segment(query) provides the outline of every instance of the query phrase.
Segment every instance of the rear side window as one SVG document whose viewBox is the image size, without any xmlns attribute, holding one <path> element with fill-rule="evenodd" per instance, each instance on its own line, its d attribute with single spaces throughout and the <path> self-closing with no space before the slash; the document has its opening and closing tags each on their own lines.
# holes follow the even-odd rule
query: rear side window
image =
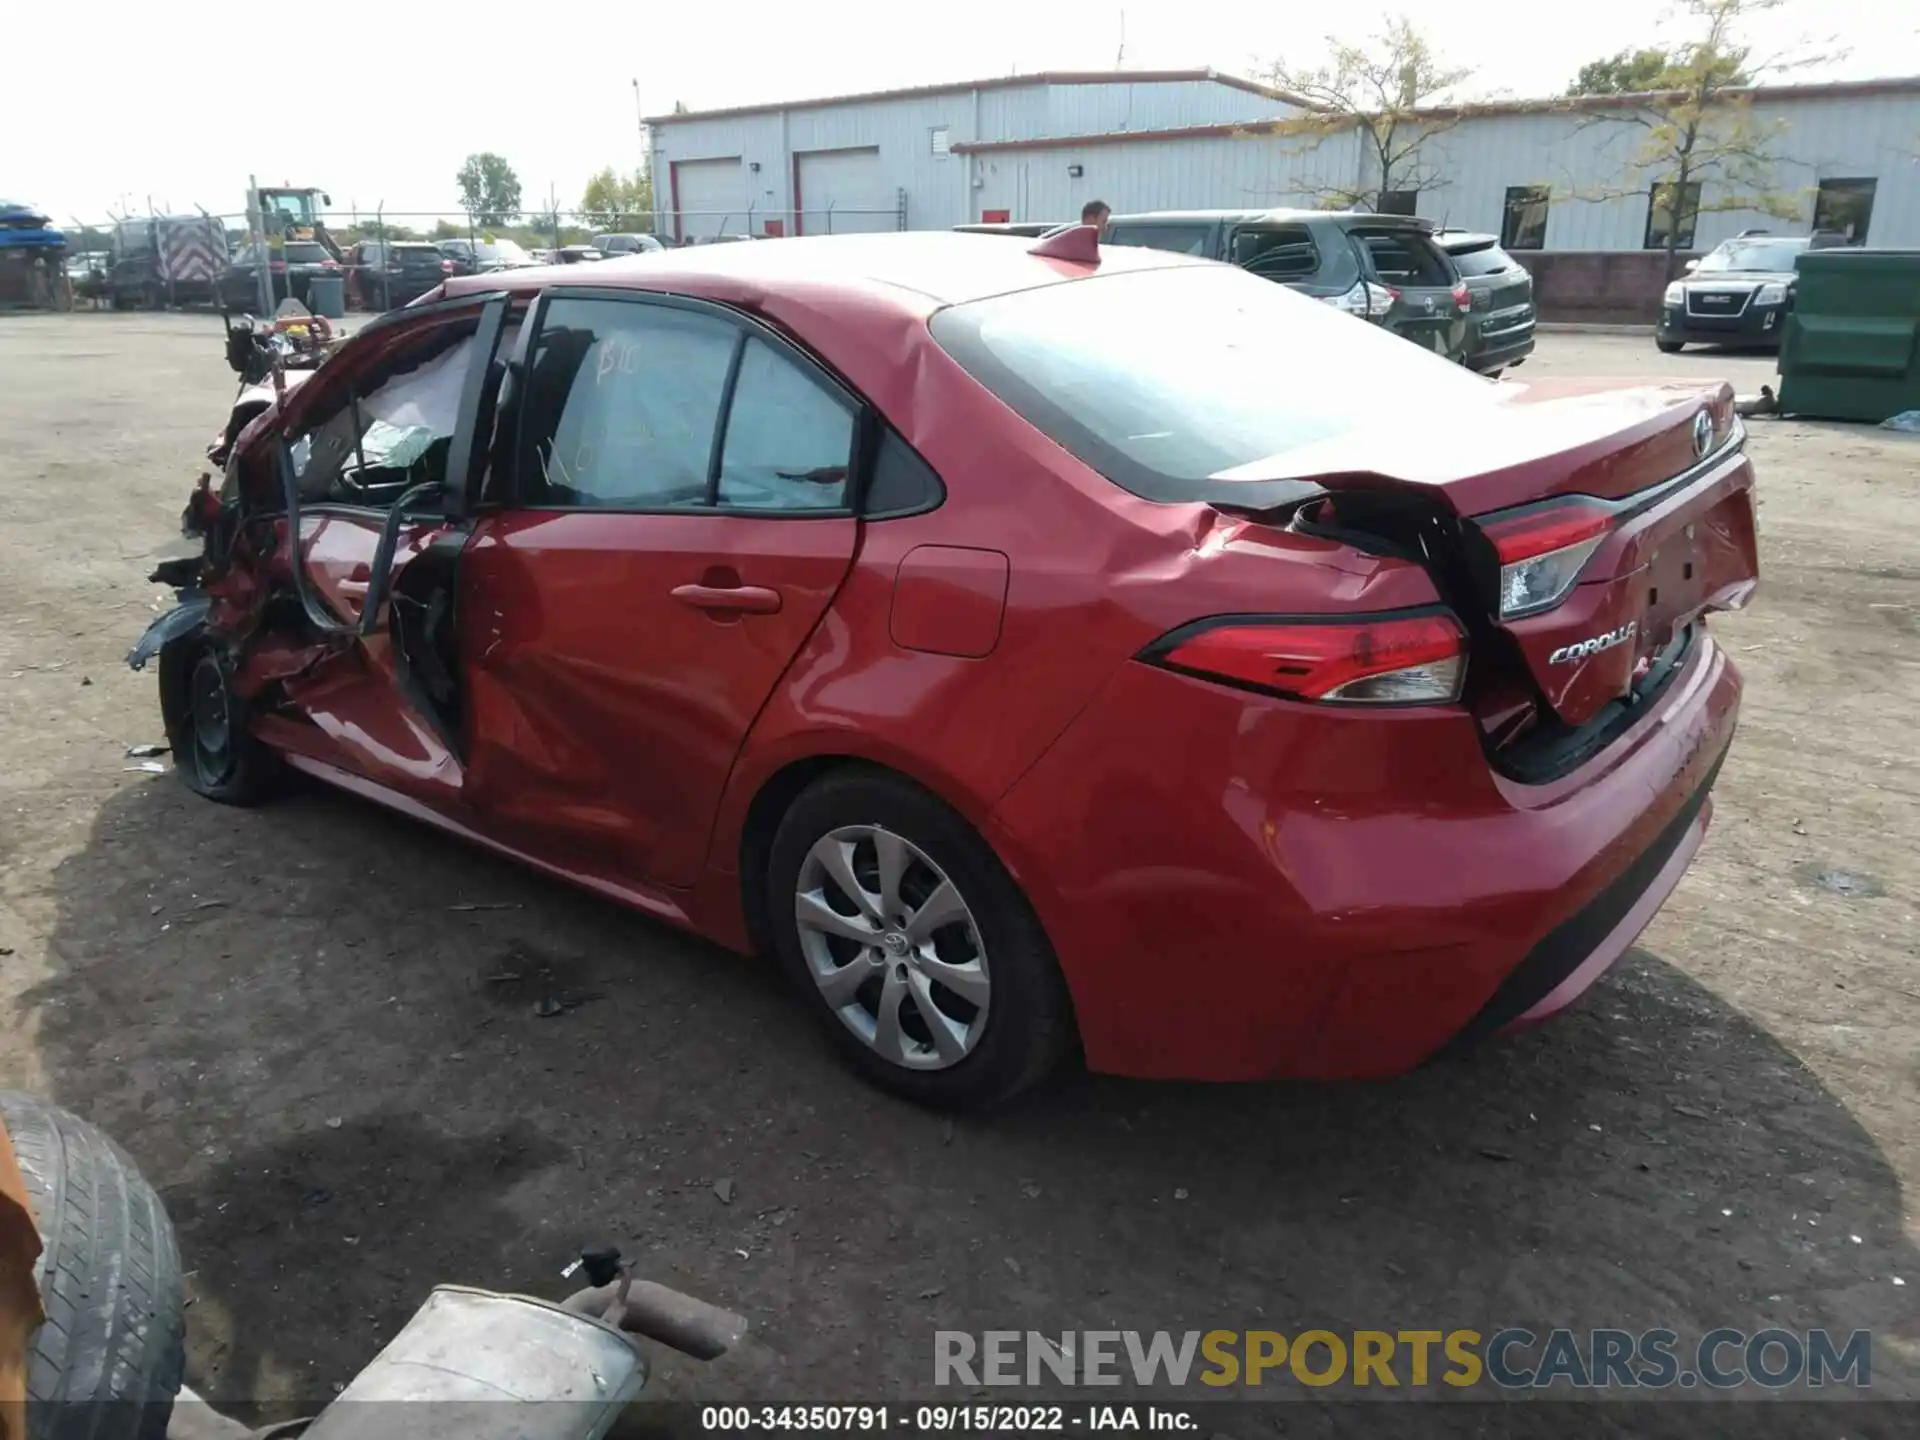
<svg viewBox="0 0 1920 1440">
<path fill-rule="evenodd" d="M 1465 250 L 1449 250 L 1448 252 L 1460 274 L 1467 278 L 1496 275 L 1518 268 L 1515 262 L 1496 244 Z"/>
<path fill-rule="evenodd" d="M 748 340 L 741 357 L 727 425 L 717 494 L 721 506 L 782 510 L 839 509 L 846 504 L 855 426 L 853 411 L 847 404 L 757 336 Z"/>
<path fill-rule="evenodd" d="M 1371 263 L 1375 276 L 1388 284 L 1416 288 L 1450 288 L 1454 282 L 1451 266 L 1434 242 L 1418 231 L 1382 228 L 1377 230 L 1360 229 L 1352 232 L 1354 240 Z"/>
<path fill-rule="evenodd" d="M 658 512 L 712 508 L 805 514 L 846 510 L 856 430 L 855 402 L 778 346 L 717 315 L 664 304 L 561 296 L 548 301 L 530 352 L 518 452 L 518 499 L 528 507 Z"/>
<path fill-rule="evenodd" d="M 286 261 L 297 264 L 319 264 L 330 258 L 325 248 L 316 243 L 289 242 L 285 244 L 283 254 Z"/>
<path fill-rule="evenodd" d="M 1320 463 L 1302 452 L 1368 426 L 1471 425 L 1475 413 L 1503 401 L 1502 391 L 1463 368 L 1382 329 L 1235 267 L 1183 267 L 1115 274 L 1017 292 L 944 309 L 930 323 L 935 341 L 1015 412 L 1085 464 L 1136 495 L 1160 502 L 1186 502 L 1220 494 L 1220 473 L 1272 459 L 1272 479 L 1342 461 L 1337 454 Z"/>
<path fill-rule="evenodd" d="M 560 298 L 548 303 L 529 359 L 519 483 L 522 502 L 538 507 L 647 510 L 705 506 L 710 457 L 738 331 L 714 317 L 666 306 Z"/>
<path fill-rule="evenodd" d="M 1319 270 L 1320 259 L 1310 231 L 1304 226 L 1294 225 L 1268 228 L 1247 228 L 1234 232 L 1230 249 L 1230 258 L 1233 263 L 1253 274 L 1280 281 L 1303 279 Z"/>
<path fill-rule="evenodd" d="M 1196 224 L 1110 225 L 1103 238 L 1103 243 L 1148 248 L 1212 259 L 1212 245 L 1215 226 L 1200 222 Z"/>
</svg>

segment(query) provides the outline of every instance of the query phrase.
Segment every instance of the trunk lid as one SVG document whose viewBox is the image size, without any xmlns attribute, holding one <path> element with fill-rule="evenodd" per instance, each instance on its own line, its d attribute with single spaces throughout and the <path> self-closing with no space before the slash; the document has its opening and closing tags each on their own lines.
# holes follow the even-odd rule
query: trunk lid
<svg viewBox="0 0 1920 1440">
<path fill-rule="evenodd" d="M 1751 467 L 1742 452 L 1729 386 L 1547 384 L 1504 386 L 1505 402 L 1480 411 L 1451 435 L 1416 426 L 1349 433 L 1222 473 L 1219 481 L 1310 481 L 1328 492 L 1328 502 L 1298 523 L 1419 555 L 1474 637 L 1474 664 L 1506 684 L 1525 680 L 1562 723 L 1579 726 L 1631 690 L 1675 635 L 1709 610 L 1743 607 L 1758 582 Z M 1516 555 L 1521 566 L 1563 564 L 1573 579 L 1550 603 L 1502 604 Z M 1591 545 L 1583 559 L 1565 545 Z"/>
</svg>

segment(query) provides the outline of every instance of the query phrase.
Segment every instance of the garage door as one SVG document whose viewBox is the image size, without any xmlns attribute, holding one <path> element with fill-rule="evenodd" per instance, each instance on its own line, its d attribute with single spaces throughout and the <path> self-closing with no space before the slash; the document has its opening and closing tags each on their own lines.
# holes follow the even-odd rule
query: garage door
<svg viewBox="0 0 1920 1440">
<path fill-rule="evenodd" d="M 671 162 L 673 185 L 672 202 L 678 213 L 676 232 L 681 238 L 750 233 L 744 168 L 739 157 Z"/>
<path fill-rule="evenodd" d="M 812 234 L 888 231 L 898 229 L 897 196 L 884 184 L 878 148 L 804 152 L 797 156 L 799 233 Z"/>
</svg>

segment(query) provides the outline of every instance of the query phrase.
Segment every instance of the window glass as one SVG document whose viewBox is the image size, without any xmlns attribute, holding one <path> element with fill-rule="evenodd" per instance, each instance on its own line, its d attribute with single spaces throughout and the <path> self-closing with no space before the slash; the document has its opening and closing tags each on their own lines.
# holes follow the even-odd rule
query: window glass
<svg viewBox="0 0 1920 1440">
<path fill-rule="evenodd" d="M 667 306 L 619 301 L 559 298 L 549 302 L 529 357 L 519 477 L 523 503 L 536 506 L 648 510 L 704 506 L 714 437 L 738 329 L 720 319 Z"/>
<path fill-rule="evenodd" d="M 322 246 L 316 243 L 288 241 L 284 246 L 283 257 L 287 262 L 295 264 L 321 264 L 330 258 L 329 252 Z"/>
<path fill-rule="evenodd" d="M 1688 182 L 1683 186 L 1670 182 L 1661 182 L 1650 187 L 1648 217 L 1644 249 L 1666 249 L 1670 233 L 1674 235 L 1676 248 L 1689 249 L 1693 248 L 1700 197 L 1700 183 Z"/>
<path fill-rule="evenodd" d="M 1815 233 L 1849 245 L 1865 245 L 1876 188 L 1874 179 L 1834 179 L 1820 182 L 1814 207 L 1813 228 Z"/>
<path fill-rule="evenodd" d="M 1445 247 L 1462 277 L 1478 277 L 1496 275 L 1517 267 L 1498 245 L 1488 243 L 1466 248 Z"/>
<path fill-rule="evenodd" d="M 1211 258 L 1214 228 L 1210 223 L 1194 224 L 1156 224 L 1110 225 L 1101 243 L 1141 247 Z"/>
<path fill-rule="evenodd" d="M 849 408 L 797 365 L 761 339 L 751 338 L 743 352 L 728 419 L 718 491 L 720 505 L 782 510 L 830 509 L 845 506 L 855 420 Z"/>
<path fill-rule="evenodd" d="M 1454 282 L 1447 263 L 1432 241 L 1418 231 L 1399 229 L 1356 229 L 1353 233 L 1371 259 L 1376 276 L 1387 283 L 1411 287 L 1450 288 Z"/>
<path fill-rule="evenodd" d="M 1695 273 L 1734 272 L 1738 271 L 1793 272 L 1798 255 L 1809 249 L 1809 240 L 1791 238 L 1769 240 L 1728 241 L 1717 247 L 1699 262 Z"/>
<path fill-rule="evenodd" d="M 1506 190 L 1501 237 L 1501 244 L 1508 249 L 1543 249 L 1547 223 L 1550 189 L 1542 184 L 1510 187 Z"/>
<path fill-rule="evenodd" d="M 1300 279 L 1312 274 L 1319 268 L 1319 257 L 1310 233 L 1305 226 L 1283 226 L 1268 228 L 1249 228 L 1236 231 L 1231 244 L 1231 260 L 1251 273 L 1278 280 Z"/>
<path fill-rule="evenodd" d="M 1375 213 L 1411 217 L 1417 214 L 1418 189 L 1400 189 L 1381 191 Z"/>
<path fill-rule="evenodd" d="M 1488 384 L 1459 365 L 1287 288 L 1228 267 L 1182 267 L 1121 273 L 1026 290 L 946 308 L 931 321 L 934 339 L 1008 406 L 1088 466 L 1135 494 L 1157 501 L 1187 501 L 1210 492 L 1209 477 L 1259 460 L 1311 447 L 1370 426 L 1435 427 L 1434 433 L 1469 431 L 1509 388 Z"/>
</svg>

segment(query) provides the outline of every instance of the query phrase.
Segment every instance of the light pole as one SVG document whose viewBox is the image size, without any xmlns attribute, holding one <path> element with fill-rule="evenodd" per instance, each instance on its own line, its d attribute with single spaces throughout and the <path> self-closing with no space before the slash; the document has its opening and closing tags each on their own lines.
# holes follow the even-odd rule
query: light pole
<svg viewBox="0 0 1920 1440">
<path fill-rule="evenodd" d="M 640 166 L 636 173 L 636 179 L 650 178 L 650 148 L 638 78 L 634 77 L 631 82 L 635 101 L 637 130 L 640 147 Z M 650 232 L 654 227 L 654 217 L 650 211 L 646 221 Z"/>
</svg>

